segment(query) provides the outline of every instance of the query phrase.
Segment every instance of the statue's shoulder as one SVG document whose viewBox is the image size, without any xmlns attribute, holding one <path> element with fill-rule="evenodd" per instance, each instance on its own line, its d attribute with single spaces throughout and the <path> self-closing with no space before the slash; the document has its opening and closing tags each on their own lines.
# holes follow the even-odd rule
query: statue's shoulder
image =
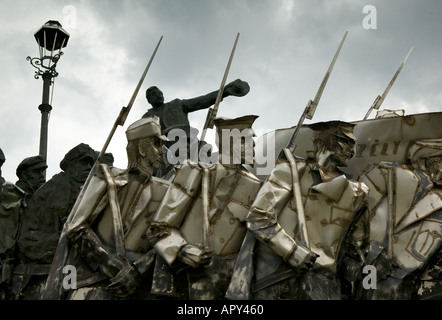
<svg viewBox="0 0 442 320">
<path fill-rule="evenodd" d="M 17 201 L 23 198 L 26 192 L 19 187 L 11 182 L 7 181 L 5 181 L 2 185 L 0 191 L 1 196 L 2 200 L 2 206 L 5 202 L 10 201 Z"/>
<path fill-rule="evenodd" d="M 144 118 L 149 117 L 156 116 L 160 117 L 163 113 L 165 111 L 166 105 L 167 104 L 163 104 L 161 107 L 153 108 L 148 109 L 147 112 L 141 117 Z"/>
</svg>

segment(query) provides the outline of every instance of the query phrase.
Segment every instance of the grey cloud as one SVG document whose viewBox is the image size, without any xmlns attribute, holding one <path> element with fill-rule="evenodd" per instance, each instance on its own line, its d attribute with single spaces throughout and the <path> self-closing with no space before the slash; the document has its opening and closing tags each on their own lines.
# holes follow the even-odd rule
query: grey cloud
<svg viewBox="0 0 442 320">
<path fill-rule="evenodd" d="M 11 49 L 0 52 L 0 66 L 4 75 L 0 81 L 3 124 L 0 128 L 0 145 L 7 158 L 2 171 L 7 180 L 15 181 L 15 168 L 22 159 L 38 152 L 40 113 L 37 108 L 41 100 L 42 81 L 33 79 L 34 70 L 24 58 L 38 52 L 32 34 L 48 19 L 57 19 L 63 23 L 63 7 L 70 4 L 76 8 L 78 26 L 71 31 L 71 39 L 59 64 L 60 75 L 56 80 L 54 91 L 54 108 L 49 125 L 49 177 L 59 171 L 58 164 L 67 150 L 80 142 L 89 143 L 93 148 L 100 149 L 121 107 L 127 103 L 160 36 L 164 38 L 124 128 L 119 128 L 109 149 L 115 156 L 117 165 L 125 167 L 126 163 L 124 130 L 127 125 L 142 115 L 149 108 L 143 93 L 149 85 L 159 85 L 164 92 L 166 100 L 196 96 L 218 89 L 237 31 L 241 34 L 229 75 L 228 82 L 237 78 L 250 82 L 251 90 L 247 97 L 226 99 L 221 103 L 219 115 L 231 117 L 254 113 L 260 115 L 254 125 L 257 131 L 281 128 L 295 125 L 308 100 L 313 98 L 345 30 L 350 30 L 313 120 L 318 121 L 334 119 L 353 121 L 363 117 L 376 96 L 383 91 L 412 45 L 414 49 L 382 107 L 405 106 L 408 114 L 422 110 L 439 111 L 441 100 L 440 62 L 442 5 L 436 0 L 348 1 L 233 0 L 223 1 L 207 0 L 43 1 L 31 10 L 22 2 L 4 0 L 1 4 L 0 17 L 7 27 L 0 34 L 0 41 L 13 43 Z M 361 11 L 366 4 L 374 5 L 377 10 L 377 30 L 365 30 L 362 25 L 365 14 Z M 206 115 L 204 110 L 189 116 L 194 125 L 201 129 Z"/>
</svg>

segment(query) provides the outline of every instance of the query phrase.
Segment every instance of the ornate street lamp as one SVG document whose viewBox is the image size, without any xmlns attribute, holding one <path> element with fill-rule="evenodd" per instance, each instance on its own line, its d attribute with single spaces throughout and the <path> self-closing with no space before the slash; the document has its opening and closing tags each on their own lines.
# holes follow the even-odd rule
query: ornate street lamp
<svg viewBox="0 0 442 320">
<path fill-rule="evenodd" d="M 50 98 L 50 87 L 53 83 L 53 79 L 58 76 L 56 69 L 56 65 L 58 61 L 63 53 L 61 50 L 66 46 L 70 35 L 62 27 L 58 21 L 50 20 L 44 24 L 34 35 L 39 47 L 39 57 L 32 58 L 28 56 L 26 59 L 30 61 L 31 65 L 37 69 L 34 76 L 37 80 L 41 76 L 43 80 L 43 88 L 42 103 L 38 107 L 41 112 L 41 122 L 40 143 L 39 154 L 43 156 L 46 160 L 47 156 L 48 117 L 49 119 L 49 113 L 52 109 Z M 53 86 L 52 88 L 51 98 L 52 100 Z"/>
</svg>

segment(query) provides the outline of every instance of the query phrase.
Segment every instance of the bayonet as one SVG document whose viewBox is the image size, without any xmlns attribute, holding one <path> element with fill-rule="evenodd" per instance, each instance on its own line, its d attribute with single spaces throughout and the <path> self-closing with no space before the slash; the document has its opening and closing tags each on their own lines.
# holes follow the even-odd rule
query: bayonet
<svg viewBox="0 0 442 320">
<path fill-rule="evenodd" d="M 209 108 L 206 119 L 201 136 L 200 141 L 204 141 L 206 133 L 208 128 L 213 128 L 213 120 L 216 116 L 218 111 L 219 105 L 221 101 L 225 85 L 230 68 L 236 48 L 240 33 L 237 33 L 237 35 L 230 55 L 227 66 L 222 79 L 219 91 L 214 105 L 213 108 Z"/>
<path fill-rule="evenodd" d="M 364 118 L 365 121 L 373 110 L 378 110 L 382 104 L 395 81 L 403 67 L 410 54 L 413 49 L 413 47 L 412 46 L 405 58 L 402 62 L 395 74 L 388 85 L 384 91 L 382 95 L 378 95 L 374 101 L 372 105 L 366 114 Z"/>
<path fill-rule="evenodd" d="M 118 117 L 117 118 L 105 143 L 99 155 L 98 160 L 104 154 L 118 126 L 123 126 L 131 109 L 140 89 L 152 62 L 155 56 L 159 46 L 164 36 L 161 36 L 159 41 L 156 46 L 152 55 L 139 81 L 135 89 L 127 106 L 125 107 L 123 106 Z"/>
<path fill-rule="evenodd" d="M 42 297 L 43 300 L 50 299 L 48 300 L 60 299 L 62 292 L 62 272 L 68 253 L 67 225 L 71 222 L 94 174 L 98 168 L 100 159 L 105 152 L 118 126 L 123 126 L 132 107 L 141 86 L 155 56 L 163 37 L 162 35 L 143 73 L 127 106 L 122 108 L 101 151 L 89 173 L 88 177 L 85 182 L 63 227 L 56 250 L 46 283 L 45 289 L 43 290 Z"/>
<path fill-rule="evenodd" d="M 314 100 L 309 100 L 306 106 L 304 111 L 301 116 L 295 129 L 286 147 L 293 153 L 296 147 L 295 143 L 294 143 L 301 127 L 305 119 L 306 118 L 310 120 L 313 118 L 315 112 L 320 99 L 330 76 L 332 70 L 335 64 L 341 49 L 348 33 L 348 31 L 346 31 L 335 54 L 331 63 L 325 75 L 315 96 Z"/>
<path fill-rule="evenodd" d="M 331 63 L 324 77 L 313 101 L 309 100 L 305 109 L 299 120 L 286 148 L 281 151 L 280 157 L 284 156 L 289 161 L 292 180 L 293 193 L 296 203 L 298 222 L 300 233 L 301 241 L 305 248 L 310 249 L 310 245 L 308 233 L 306 225 L 306 221 L 303 201 L 302 198 L 301 187 L 296 160 L 293 154 L 296 148 L 295 141 L 301 127 L 305 118 L 310 120 L 312 119 L 324 89 L 344 42 L 349 31 L 346 31 L 335 54 Z"/>
<path fill-rule="evenodd" d="M 204 141 L 206 133 L 208 128 L 213 128 L 213 121 L 216 116 L 223 93 L 225 85 L 230 68 L 233 58 L 236 47 L 239 38 L 239 34 L 238 32 L 230 55 L 226 69 L 224 73 L 214 106 L 213 108 L 209 108 L 206 119 L 200 139 L 201 142 Z M 202 181 L 202 204 L 203 214 L 202 218 L 203 230 L 203 242 L 206 247 L 210 247 L 209 232 L 209 213 L 208 186 L 210 175 L 209 169 L 205 168 L 203 172 Z"/>
</svg>

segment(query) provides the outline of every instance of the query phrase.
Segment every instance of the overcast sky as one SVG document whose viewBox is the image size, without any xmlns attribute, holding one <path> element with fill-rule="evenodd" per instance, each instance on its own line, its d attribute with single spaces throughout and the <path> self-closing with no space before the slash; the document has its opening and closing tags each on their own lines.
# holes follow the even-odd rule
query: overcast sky
<svg viewBox="0 0 442 320">
<path fill-rule="evenodd" d="M 150 106 L 145 99 L 145 90 L 153 84 L 163 91 L 166 102 L 175 98 L 193 98 L 218 89 L 237 33 L 241 33 L 227 81 L 239 79 L 249 82 L 250 93 L 243 98 L 227 97 L 220 105 L 218 116 L 234 118 L 248 114 L 258 115 L 254 128 L 258 135 L 274 129 L 291 127 L 296 124 L 309 99 L 313 99 L 344 33 L 348 29 L 348 35 L 323 94 L 314 118 L 305 123 L 330 120 L 356 121 L 362 119 L 376 97 L 383 92 L 411 47 L 415 47 L 381 108 L 404 109 L 406 114 L 440 111 L 442 104 L 441 54 L 442 50 L 442 2 L 438 0 L 390 0 L 386 1 L 350 0 L 331 1 L 283 0 L 187 0 L 68 1 L 41 0 L 37 2 L 14 0 L 0 0 L 0 40 L 3 48 L 0 52 L 0 90 L 1 108 L 0 145 L 7 159 L 1 170 L 7 181 L 17 181 L 15 170 L 20 161 L 39 152 L 41 114 L 38 108 L 42 98 L 42 79 L 34 79 L 35 70 L 25 58 L 39 55 L 34 33 L 48 20 L 58 20 L 70 34 L 70 39 L 58 64 L 49 124 L 47 180 L 60 171 L 59 164 L 65 154 L 73 147 L 83 142 L 100 151 L 122 107 L 127 104 L 159 39 L 164 37 L 124 127 L 117 128 L 107 151 L 114 154 L 116 166 L 125 168 L 127 164 L 125 131 L 128 125 L 140 118 Z M 190 115 L 191 124 L 199 130 L 203 127 L 207 111 L 203 110 Z"/>
</svg>

